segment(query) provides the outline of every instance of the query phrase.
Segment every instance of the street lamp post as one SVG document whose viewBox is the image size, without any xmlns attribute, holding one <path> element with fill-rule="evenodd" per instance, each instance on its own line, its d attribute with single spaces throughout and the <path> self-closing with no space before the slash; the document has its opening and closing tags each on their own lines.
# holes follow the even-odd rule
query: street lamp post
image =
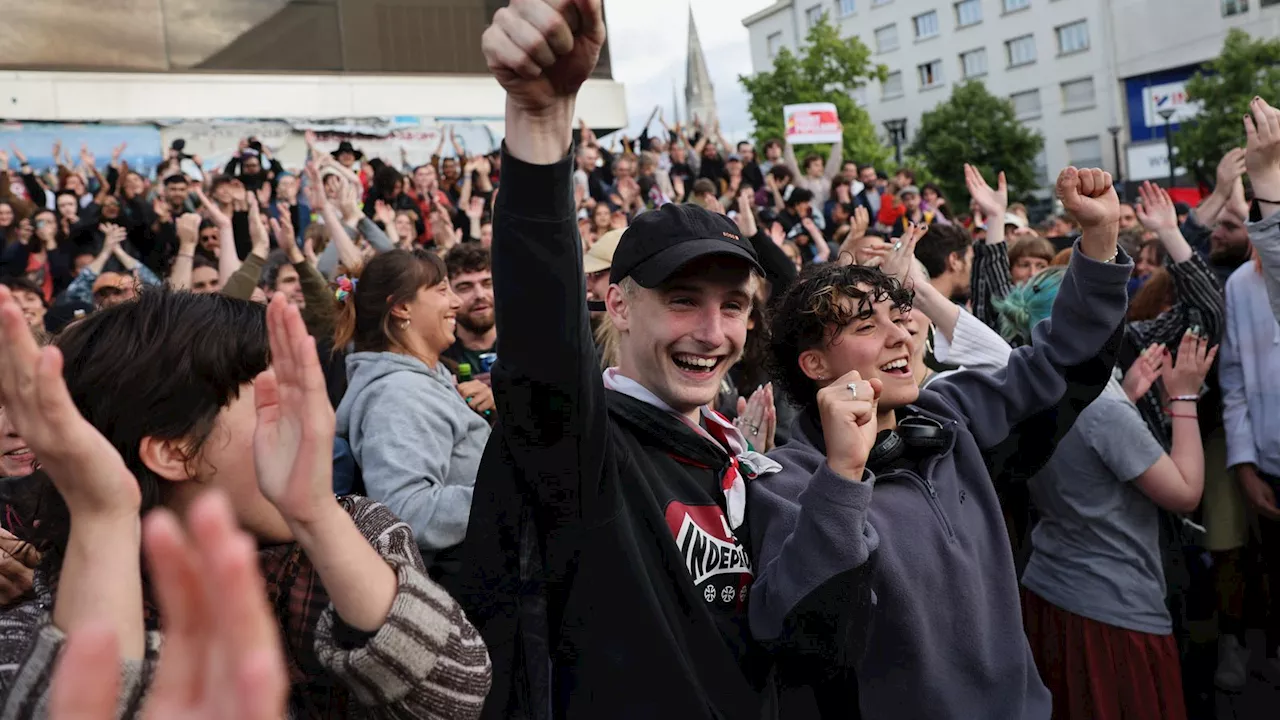
<svg viewBox="0 0 1280 720">
<path fill-rule="evenodd" d="M 1174 188 L 1176 180 L 1176 172 L 1172 142 L 1171 119 L 1176 111 L 1174 108 L 1170 107 L 1159 110 L 1158 113 L 1165 121 L 1165 133 L 1166 139 L 1167 157 L 1169 165 L 1169 177 L 1168 182 L 1169 188 Z"/>
<path fill-rule="evenodd" d="M 884 125 L 889 135 L 890 141 L 893 144 L 895 152 L 895 161 L 898 167 L 902 166 L 901 151 L 901 145 L 905 140 L 907 123 L 907 119 L 893 119 L 884 121 Z"/>
<path fill-rule="evenodd" d="M 1119 126 L 1110 126 L 1107 131 L 1112 135 L 1113 145 L 1113 153 L 1115 160 L 1115 183 L 1119 185 L 1122 181 L 1122 174 L 1121 170 L 1122 166 L 1118 136 L 1122 128 Z"/>
</svg>

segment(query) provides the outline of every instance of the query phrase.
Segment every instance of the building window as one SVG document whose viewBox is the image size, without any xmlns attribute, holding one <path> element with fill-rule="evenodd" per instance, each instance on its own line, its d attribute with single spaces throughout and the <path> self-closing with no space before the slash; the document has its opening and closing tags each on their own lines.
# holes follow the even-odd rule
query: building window
<svg viewBox="0 0 1280 720">
<path fill-rule="evenodd" d="M 1267 7 L 1275 5 L 1280 4 L 1280 0 L 1261 0 L 1260 7 Z"/>
<path fill-rule="evenodd" d="M 1030 0 L 1003 0 L 1003 8 L 1005 13 L 1013 12 L 1025 9 L 1030 6 Z"/>
<path fill-rule="evenodd" d="M 1062 98 L 1064 111 L 1070 111 L 1093 107 L 1096 103 L 1095 98 L 1095 90 L 1093 77 L 1061 83 Z"/>
<path fill-rule="evenodd" d="M 1058 27 L 1056 32 L 1059 54 L 1068 54 L 1089 49 L 1089 38 L 1087 21 L 1082 20 L 1070 24 Z"/>
<path fill-rule="evenodd" d="M 955 9 L 958 27 L 964 27 L 980 23 L 982 21 L 981 4 L 980 0 L 963 0 L 955 4 Z"/>
<path fill-rule="evenodd" d="M 988 73 L 987 58 L 985 48 L 979 48 L 960 55 L 961 64 L 964 78 L 974 78 L 984 76 Z"/>
<path fill-rule="evenodd" d="M 899 70 L 888 74 L 882 86 L 882 99 L 890 99 L 900 97 L 904 94 L 902 74 Z"/>
<path fill-rule="evenodd" d="M 933 37 L 939 35 L 939 24 L 936 10 L 913 17 L 915 36 L 917 40 Z"/>
<path fill-rule="evenodd" d="M 1079 168 L 1097 168 L 1102 166 L 1102 146 L 1099 136 L 1084 138 L 1067 141 L 1068 165 Z"/>
<path fill-rule="evenodd" d="M 1025 35 L 1005 42 L 1008 63 L 1008 67 L 1014 67 L 1034 63 L 1036 59 L 1036 49 L 1033 35 Z"/>
<path fill-rule="evenodd" d="M 1041 102 L 1038 88 L 1028 91 L 1016 93 L 1010 96 L 1010 98 L 1014 106 L 1015 114 L 1019 120 L 1025 120 L 1037 118 L 1041 115 Z"/>
<path fill-rule="evenodd" d="M 918 73 L 920 86 L 921 90 L 941 86 L 944 82 L 942 64 L 941 59 L 918 65 Z"/>
<path fill-rule="evenodd" d="M 777 32 L 767 36 L 766 42 L 767 46 L 767 54 L 771 59 L 776 57 L 782 46 L 782 32 Z"/>
<path fill-rule="evenodd" d="M 898 48 L 898 37 L 896 29 L 896 24 L 882 27 L 875 30 L 875 39 L 877 51 L 881 53 L 889 52 Z"/>
<path fill-rule="evenodd" d="M 1248 11 L 1248 0 L 1222 0 L 1222 13 L 1224 17 L 1245 13 Z"/>
<path fill-rule="evenodd" d="M 812 28 L 822 20 L 824 13 L 821 5 L 816 5 L 807 9 L 805 13 L 807 28 Z"/>
<path fill-rule="evenodd" d="M 839 0 L 838 6 L 839 8 L 839 14 L 843 17 L 853 15 L 855 12 L 855 0 Z"/>
<path fill-rule="evenodd" d="M 1043 187 L 1049 185 L 1049 179 L 1047 155 L 1043 147 L 1034 160 L 1034 178 L 1037 185 Z"/>
</svg>

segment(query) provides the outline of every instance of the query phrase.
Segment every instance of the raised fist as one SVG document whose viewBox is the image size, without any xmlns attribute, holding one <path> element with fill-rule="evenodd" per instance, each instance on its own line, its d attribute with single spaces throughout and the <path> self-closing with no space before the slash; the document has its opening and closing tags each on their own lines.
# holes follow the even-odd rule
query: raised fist
<svg viewBox="0 0 1280 720">
<path fill-rule="evenodd" d="M 508 7 L 499 9 L 482 38 L 482 49 L 490 70 L 508 94 L 508 99 L 520 109 L 532 113 L 544 112 L 559 102 L 572 99 L 595 67 L 606 36 L 601 0 L 512 0 Z"/>
<path fill-rule="evenodd" d="M 1062 201 L 1065 210 L 1075 217 L 1083 229 L 1101 228 L 1111 225 L 1119 226 L 1119 199 L 1113 187 L 1111 174 L 1096 168 L 1082 169 L 1067 167 L 1061 171 L 1056 186 L 1057 197 Z"/>
</svg>

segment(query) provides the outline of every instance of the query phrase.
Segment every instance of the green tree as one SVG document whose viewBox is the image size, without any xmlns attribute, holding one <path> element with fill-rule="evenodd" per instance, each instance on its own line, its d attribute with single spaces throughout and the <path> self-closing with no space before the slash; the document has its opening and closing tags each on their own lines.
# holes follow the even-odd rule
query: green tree
<svg viewBox="0 0 1280 720">
<path fill-rule="evenodd" d="M 1182 122 L 1172 137 L 1178 163 L 1201 180 L 1212 182 L 1218 162 L 1230 148 L 1243 147 L 1245 140 L 1242 119 L 1252 98 L 1259 95 L 1273 102 L 1280 96 L 1280 40 L 1254 39 L 1243 31 L 1234 28 L 1228 34 L 1220 55 L 1207 63 L 1185 84 L 1189 100 L 1203 104 L 1196 118 Z"/>
<path fill-rule="evenodd" d="M 976 165 L 993 184 L 998 172 L 1006 173 L 1011 199 L 1024 196 L 1036 186 L 1035 161 L 1043 146 L 1043 139 L 1039 133 L 1024 126 L 1017 120 L 1012 102 L 992 95 L 981 81 L 970 81 L 954 87 L 950 98 L 922 115 L 920 127 L 907 151 L 908 155 L 922 160 L 936 178 L 950 205 L 957 212 L 963 212 L 969 202 L 963 167 L 965 163 Z"/>
<path fill-rule="evenodd" d="M 781 49 L 774 61 L 774 69 L 751 76 L 740 76 L 739 80 L 750 97 L 749 108 L 754 123 L 757 146 L 772 138 L 785 137 L 783 110 L 784 105 L 815 102 L 829 102 L 835 105 L 843 126 L 844 158 L 884 166 L 890 155 L 878 136 L 868 114 L 853 100 L 851 93 L 871 80 L 885 80 L 888 72 L 886 66 L 871 63 L 871 50 L 856 37 L 841 38 L 836 27 L 829 23 L 825 15 L 823 19 L 811 28 L 798 55 L 785 48 Z M 815 151 L 827 152 L 819 147 Z"/>
</svg>

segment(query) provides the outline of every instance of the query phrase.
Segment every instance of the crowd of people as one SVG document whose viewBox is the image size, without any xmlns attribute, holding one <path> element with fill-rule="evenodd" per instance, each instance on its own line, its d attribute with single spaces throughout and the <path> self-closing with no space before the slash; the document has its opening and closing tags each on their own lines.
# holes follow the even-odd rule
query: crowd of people
<svg viewBox="0 0 1280 720">
<path fill-rule="evenodd" d="M 418 168 L 364 155 L 350 141 L 325 154 L 309 134 L 306 166 L 286 169 L 253 137 L 221 172 L 192 178 L 180 143 L 150 178 L 113 156 L 102 170 L 89 152 L 44 169 L 0 152 L 0 691 L 0 717 L 405 718 L 1181 718 L 1202 716 L 1203 686 L 1239 692 L 1255 670 L 1280 686 L 1280 110 L 1255 98 L 1238 148 L 1221 159 L 1214 189 L 1193 209 L 1146 182 L 1123 204 L 1106 171 L 1066 167 L 1055 184 L 1062 211 L 1034 224 L 998 175 L 965 166 L 969 207 L 952 205 L 937 186 L 846 158 L 842 146 L 801 156 L 785 141 L 727 143 L 714 123 L 667 124 L 656 111 L 638 138 L 604 142 L 574 116 L 576 92 L 595 66 L 605 37 L 600 0 L 581 0 L 562 14 L 543 2 L 516 3 L 497 12 L 481 47 L 508 100 L 503 148 L 472 155 L 457 141 Z M 1217 621 L 1215 661 L 1202 673 L 1191 626 Z M 1265 626 L 1265 648 L 1247 643 L 1248 628 Z"/>
</svg>

